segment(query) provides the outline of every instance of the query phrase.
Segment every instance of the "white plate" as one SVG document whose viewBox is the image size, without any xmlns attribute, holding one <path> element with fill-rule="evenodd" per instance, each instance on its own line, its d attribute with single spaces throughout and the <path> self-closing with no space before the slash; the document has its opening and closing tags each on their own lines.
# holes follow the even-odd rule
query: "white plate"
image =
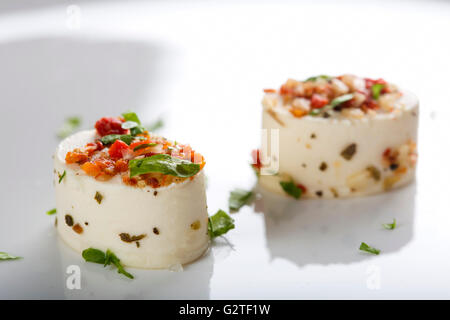
<svg viewBox="0 0 450 320">
<path fill-rule="evenodd" d="M 329 298 L 450 298 L 450 267 L 449 142 L 450 92 L 448 88 L 450 45 L 450 4 L 442 2 L 380 3 L 312 4 L 239 4 L 112 2 L 68 7 L 52 7 L 36 11 L 0 11 L 0 107 L 2 112 L 0 165 L 3 173 L 0 188 L 0 250 L 22 256 L 23 260 L 0 262 L 0 298 L 152 298 L 199 299 L 259 298 L 278 299 Z M 387 194 L 358 199 L 325 201 L 298 201 L 265 195 L 253 207 L 246 206 L 236 215 L 236 229 L 217 241 L 205 257 L 185 267 L 183 272 L 128 270 L 137 277 L 132 281 L 99 265 L 89 264 L 59 241 L 53 227 L 53 218 L 44 213 L 54 206 L 51 156 L 57 144 L 55 133 L 65 117 L 76 113 L 84 118 L 83 128 L 89 128 L 101 116 L 118 114 L 130 108 L 136 110 L 147 122 L 163 116 L 166 123 L 162 134 L 190 143 L 207 158 L 208 202 L 211 215 L 219 208 L 226 209 L 229 191 L 235 187 L 252 187 L 256 180 L 248 165 L 250 149 L 258 147 L 262 88 L 276 87 L 288 77 L 304 78 L 312 74 L 338 74 L 351 72 L 372 77 L 383 77 L 415 92 L 421 100 L 418 178 L 413 185 Z M 69 265 L 78 265 L 81 271 L 81 290 L 69 290 L 66 285 Z M 368 255 L 357 250 L 362 240 L 382 250 L 379 256 Z M 398 222 L 398 230 L 385 231 L 380 224 L 391 222 L 394 217 Z"/>
</svg>

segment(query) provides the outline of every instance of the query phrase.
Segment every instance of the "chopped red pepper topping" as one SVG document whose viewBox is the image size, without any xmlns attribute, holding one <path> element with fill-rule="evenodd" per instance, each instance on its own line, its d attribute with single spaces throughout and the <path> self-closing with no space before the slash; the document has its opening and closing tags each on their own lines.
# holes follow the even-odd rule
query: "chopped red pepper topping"
<svg viewBox="0 0 450 320">
<path fill-rule="evenodd" d="M 311 108 L 314 109 L 318 109 L 323 107 L 329 103 L 329 100 L 325 97 L 322 96 L 318 94 L 313 94 L 311 100 Z"/>
<path fill-rule="evenodd" d="M 130 150 L 128 145 L 124 142 L 118 139 L 112 144 L 108 151 L 109 155 L 114 159 L 119 159 L 123 157 L 126 152 L 126 151 Z"/>
</svg>

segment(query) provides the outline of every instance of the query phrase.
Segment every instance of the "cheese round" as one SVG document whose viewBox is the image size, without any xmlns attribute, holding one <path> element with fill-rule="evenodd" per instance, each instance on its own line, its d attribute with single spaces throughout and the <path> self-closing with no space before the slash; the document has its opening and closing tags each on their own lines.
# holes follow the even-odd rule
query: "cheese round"
<svg viewBox="0 0 450 320">
<path fill-rule="evenodd" d="M 63 241 L 78 252 L 91 247 L 105 251 L 109 249 L 116 254 L 125 266 L 154 269 L 167 268 L 191 262 L 201 256 L 208 249 L 209 239 L 207 230 L 208 220 L 204 176 L 202 171 L 180 183 L 173 183 L 164 187 L 154 188 L 147 186 L 140 188 L 130 186 L 123 183 L 118 175 L 107 181 L 99 181 L 88 175 L 75 164 L 66 164 L 65 158 L 67 153 L 75 148 L 79 148 L 96 139 L 96 130 L 78 132 L 60 143 L 54 157 L 57 219 L 57 230 Z M 65 171 L 65 175 L 59 184 L 59 178 Z"/>
<path fill-rule="evenodd" d="M 389 111 L 369 111 L 365 113 L 357 109 L 344 109 L 337 112 L 332 110 L 325 116 L 316 116 L 307 113 L 300 117 L 293 116 L 297 110 L 288 105 L 281 95 L 275 92 L 268 92 L 263 99 L 263 133 L 262 146 L 260 151 L 261 165 L 259 182 L 261 186 L 274 192 L 286 194 L 279 182 L 291 181 L 303 189 L 302 197 L 313 198 L 333 198 L 369 195 L 405 185 L 413 180 L 415 175 L 417 130 L 418 122 L 418 100 L 413 94 L 404 91 L 398 95 Z"/>
</svg>

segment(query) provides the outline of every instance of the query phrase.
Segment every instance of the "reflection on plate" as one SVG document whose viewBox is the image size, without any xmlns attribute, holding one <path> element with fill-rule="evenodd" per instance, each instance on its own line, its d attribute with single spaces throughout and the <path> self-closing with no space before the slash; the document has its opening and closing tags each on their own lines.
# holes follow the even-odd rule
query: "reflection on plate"
<svg viewBox="0 0 450 320">
<path fill-rule="evenodd" d="M 391 253 L 399 250 L 407 244 L 412 238 L 413 234 L 416 189 L 415 183 L 406 187 L 386 193 L 362 198 L 330 200 L 304 200 L 296 201 L 289 198 L 271 194 L 261 188 L 258 188 L 262 196 L 255 204 L 255 210 L 263 212 L 266 228 L 267 245 L 272 259 L 279 258 L 284 258 L 300 266 L 315 264 L 351 263 L 372 257 L 372 255 L 358 251 L 361 242 L 365 242 L 381 250 L 381 254 Z M 397 228 L 393 230 L 386 230 L 382 227 L 382 223 L 392 223 L 394 217 L 397 221 Z"/>
</svg>

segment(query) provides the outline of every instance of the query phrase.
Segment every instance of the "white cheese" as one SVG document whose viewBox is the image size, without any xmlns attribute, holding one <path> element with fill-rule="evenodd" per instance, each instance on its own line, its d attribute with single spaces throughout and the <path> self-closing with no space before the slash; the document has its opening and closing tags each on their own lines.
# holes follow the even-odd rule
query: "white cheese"
<svg viewBox="0 0 450 320">
<path fill-rule="evenodd" d="M 263 100 L 263 129 L 268 129 L 263 136 L 261 152 L 263 167 L 259 181 L 262 186 L 272 191 L 285 194 L 278 182 L 291 180 L 306 187 L 308 192 L 302 197 L 322 197 L 327 198 L 368 195 L 404 185 L 413 180 L 415 175 L 415 142 L 417 138 L 418 114 L 418 101 L 414 95 L 405 91 L 392 112 L 371 112 L 363 116 L 335 114 L 328 118 L 308 116 L 295 118 L 283 104 L 281 97 L 269 93 Z M 387 148 L 399 151 L 399 168 L 390 168 L 383 160 L 383 154 Z M 340 153 L 351 144 L 355 145 L 356 149 L 351 159 L 345 159 Z M 406 158 L 401 156 L 403 147 L 408 149 Z M 278 134 L 271 133 L 270 129 L 279 129 Z M 275 137 L 275 143 L 269 137 Z"/>
<path fill-rule="evenodd" d="M 64 160 L 67 152 L 93 141 L 95 137 L 95 130 L 79 132 L 61 142 L 54 156 L 57 218 L 57 230 L 62 239 L 71 247 L 79 252 L 91 247 L 103 250 L 109 249 L 116 254 L 125 266 L 154 269 L 167 268 L 176 265 L 188 263 L 198 258 L 207 250 L 210 241 L 207 232 L 208 218 L 203 170 L 192 179 L 187 179 L 181 183 L 174 183 L 168 186 L 154 189 L 150 187 L 138 188 L 124 185 L 118 175 L 109 181 L 98 181 L 87 175 L 76 165 L 67 165 Z M 121 240 L 120 233 L 126 233 L 131 236 L 146 235 L 139 242 L 139 248 L 135 241 L 129 243 Z M 79 224 L 82 228 L 82 233 L 77 233 L 66 222 L 66 215 L 70 215 L 74 225 Z M 103 197 L 100 204 L 96 201 L 95 196 L 98 191 Z M 62 174 L 65 169 L 66 175 L 59 184 L 58 173 Z"/>
</svg>

